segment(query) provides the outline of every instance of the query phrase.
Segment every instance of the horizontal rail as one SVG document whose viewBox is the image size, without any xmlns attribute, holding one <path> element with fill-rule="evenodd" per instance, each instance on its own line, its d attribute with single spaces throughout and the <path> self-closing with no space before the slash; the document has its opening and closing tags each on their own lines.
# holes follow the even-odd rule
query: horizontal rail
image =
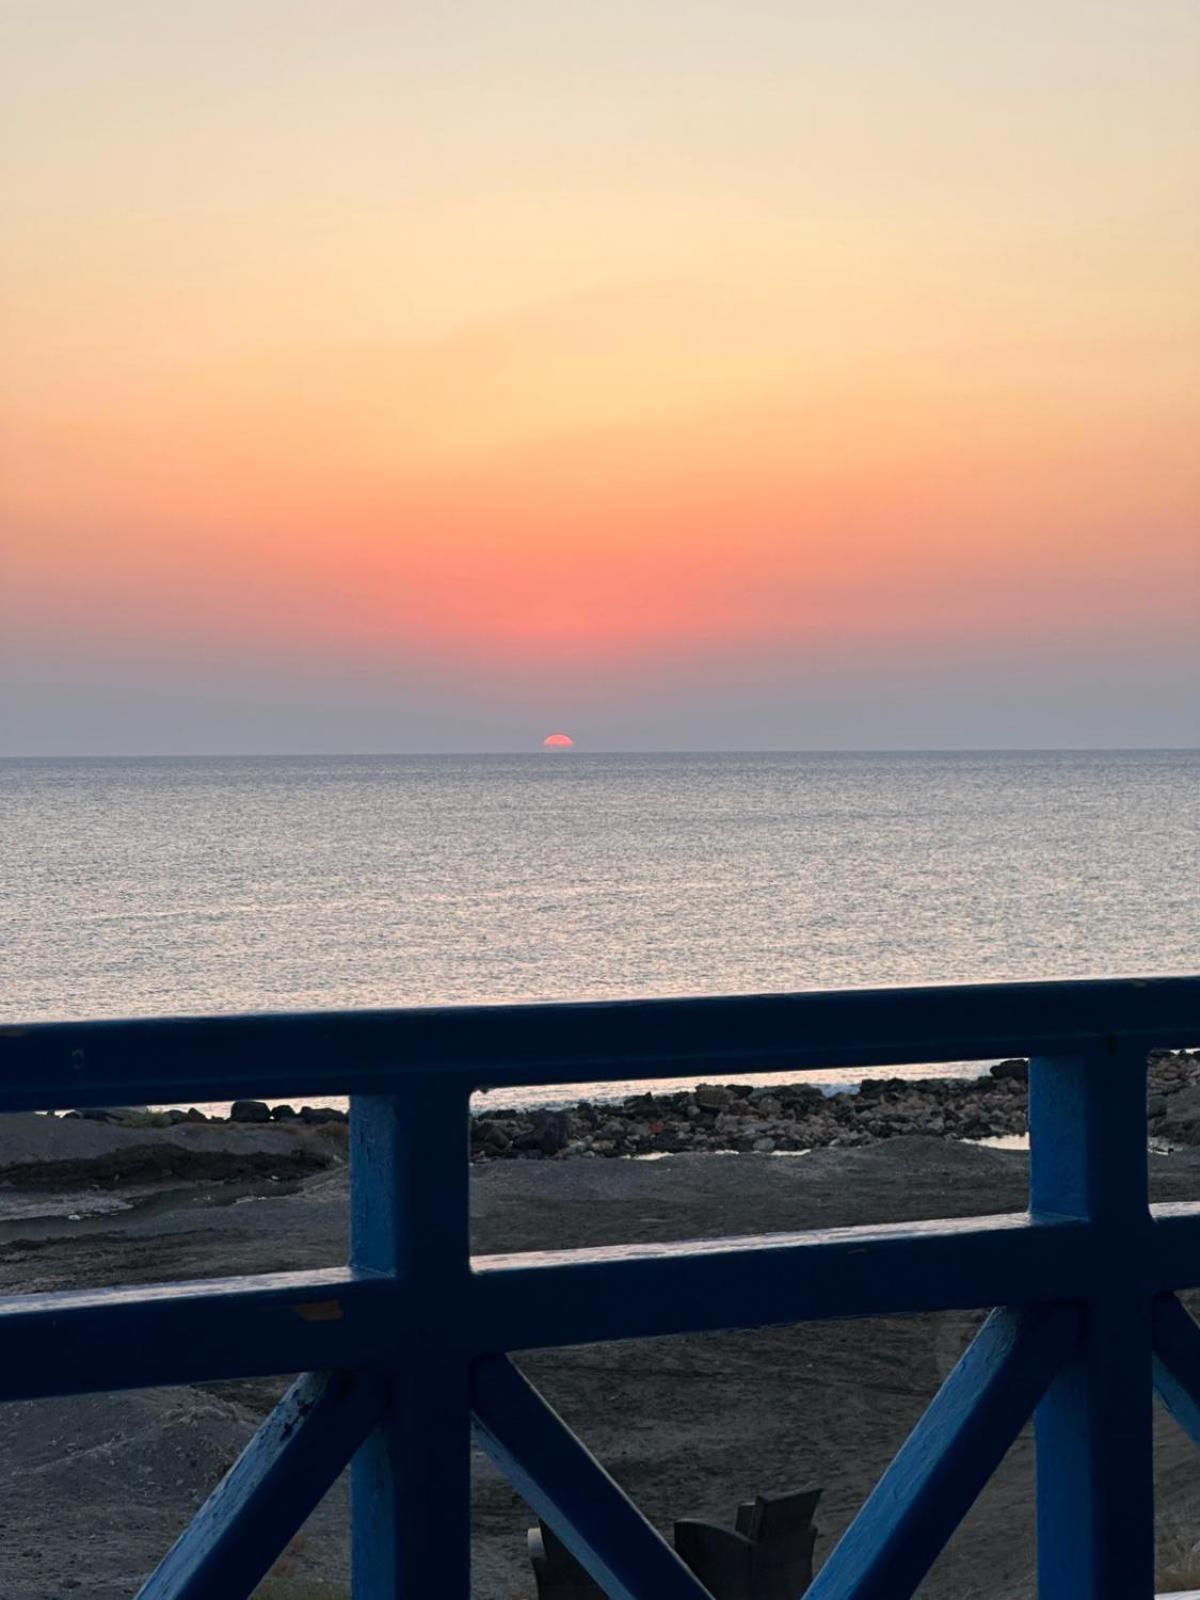
<svg viewBox="0 0 1200 1600">
<path fill-rule="evenodd" d="M 400 1279 L 342 1268 L 128 1288 L 53 1292 L 0 1298 L 0 1338 L 7 1360 L 0 1372 L 0 1401 L 321 1370 L 388 1367 L 400 1349 L 453 1342 L 464 1356 L 814 1321 L 1084 1300 L 1120 1289 L 1151 1295 L 1196 1281 L 1200 1254 L 1199 1203 L 1153 1208 L 1154 1224 L 1146 1251 L 1116 1261 L 1102 1231 L 1083 1221 L 1034 1219 L 1026 1213 L 679 1243 L 478 1256 L 454 1299 L 443 1297 L 432 1325 L 428 1304 Z"/>
<path fill-rule="evenodd" d="M 1114 979 L 651 1000 L 156 1019 L 0 1026 L 0 1111 L 110 1103 L 383 1092 L 421 1075 L 453 1076 L 467 1092 L 488 1088 L 759 1071 L 882 1066 L 1092 1051 L 1117 1037 L 1152 1048 L 1200 1037 L 1200 978 Z"/>
<path fill-rule="evenodd" d="M 259 1275 L 201 1281 L 11 1296 L 0 1299 L 0 1344 L 6 1356 L 0 1376 L 0 1399 L 8 1400 L 180 1384 L 385 1364 L 395 1353 L 396 1286 L 389 1280 L 344 1268 Z"/>
<path fill-rule="evenodd" d="M 1106 1270 L 1085 1224 L 1035 1221 L 1017 1212 L 984 1218 L 826 1230 L 734 1240 L 558 1252 L 529 1256 L 477 1258 L 473 1313 L 491 1349 L 511 1350 L 791 1323 L 947 1309 L 972 1309 L 1084 1295 Z M 1192 1235 L 1200 1243 L 1200 1206 Z"/>
</svg>

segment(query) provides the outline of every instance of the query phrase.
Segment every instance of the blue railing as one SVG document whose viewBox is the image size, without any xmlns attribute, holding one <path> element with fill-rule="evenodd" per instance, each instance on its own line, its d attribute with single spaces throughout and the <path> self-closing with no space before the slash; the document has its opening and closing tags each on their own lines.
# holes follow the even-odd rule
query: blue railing
<svg viewBox="0 0 1200 1600">
<path fill-rule="evenodd" d="M 1153 1592 L 1152 1389 L 1200 1443 L 1200 1333 L 1175 1292 L 1200 1283 L 1200 1205 L 1148 1205 L 1145 1100 L 1146 1052 L 1200 1041 L 1200 978 L 1173 978 L 659 1001 L 58 1024 L 0 1028 L 0 1110 L 278 1095 L 352 1094 L 352 1252 L 346 1268 L 167 1285 L 18 1296 L 0 1301 L 0 1399 L 303 1373 L 140 1592 L 144 1600 L 232 1600 L 249 1594 L 342 1468 L 353 1461 L 353 1592 L 357 1600 L 466 1600 L 468 1592 L 471 1436 L 615 1600 L 703 1600 L 708 1593 L 511 1362 L 511 1351 L 710 1330 L 956 1308 L 995 1308 L 813 1582 L 809 1600 L 899 1600 L 912 1594 L 1030 1416 L 1036 1414 L 1038 1591 L 1043 1600 L 1146 1600 Z M 467 1161 L 469 1095 L 482 1088 L 991 1058 L 1030 1055 L 1030 1210 L 1019 1214 L 656 1246 L 470 1258 Z"/>
</svg>

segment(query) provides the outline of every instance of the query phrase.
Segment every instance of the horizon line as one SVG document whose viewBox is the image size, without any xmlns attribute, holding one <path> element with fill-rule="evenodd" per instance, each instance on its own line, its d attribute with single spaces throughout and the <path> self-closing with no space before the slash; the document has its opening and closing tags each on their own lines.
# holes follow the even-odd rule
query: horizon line
<svg viewBox="0 0 1200 1600">
<path fill-rule="evenodd" d="M 285 760 L 347 760 L 533 756 L 565 758 L 583 756 L 821 755 L 885 755 L 1200 754 L 1200 745 L 916 745 L 835 747 L 825 746 L 752 747 L 732 746 L 708 747 L 607 747 L 581 748 L 578 742 L 571 748 L 544 749 L 540 744 L 502 749 L 492 748 L 369 750 L 289 750 L 231 751 L 227 750 L 141 751 L 14 752 L 0 753 L 0 761 Z"/>
</svg>

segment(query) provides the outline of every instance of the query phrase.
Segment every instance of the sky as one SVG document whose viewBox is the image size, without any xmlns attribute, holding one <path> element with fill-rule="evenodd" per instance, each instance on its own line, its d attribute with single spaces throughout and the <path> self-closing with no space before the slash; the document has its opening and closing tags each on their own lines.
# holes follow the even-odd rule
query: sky
<svg viewBox="0 0 1200 1600">
<path fill-rule="evenodd" d="M 1200 729 L 1200 11 L 1192 0 L 618 0 L 392 1 L 0 0 L 0 754 L 533 749 L 561 728 L 583 749 L 1192 746 Z"/>
</svg>

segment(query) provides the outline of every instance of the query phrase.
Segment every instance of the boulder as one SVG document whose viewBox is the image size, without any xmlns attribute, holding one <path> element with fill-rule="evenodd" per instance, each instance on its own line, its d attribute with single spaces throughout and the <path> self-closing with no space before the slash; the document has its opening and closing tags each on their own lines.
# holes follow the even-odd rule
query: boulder
<svg viewBox="0 0 1200 1600">
<path fill-rule="evenodd" d="M 82 1119 L 117 1124 L 150 1116 L 149 1106 L 138 1106 L 89 1107 L 80 1109 L 77 1113 Z"/>
<path fill-rule="evenodd" d="M 229 1120 L 240 1123 L 269 1123 L 272 1119 L 270 1107 L 264 1102 L 256 1100 L 238 1100 L 232 1103 Z"/>
<path fill-rule="evenodd" d="M 271 1108 L 271 1116 L 273 1120 L 278 1122 L 296 1120 L 298 1115 L 294 1107 L 287 1103 L 282 1103 Z"/>
<path fill-rule="evenodd" d="M 1189 1086 L 1166 1098 L 1165 1113 L 1156 1119 L 1155 1135 L 1173 1142 L 1187 1144 L 1200 1143 L 1200 1086 Z"/>
<path fill-rule="evenodd" d="M 570 1139 L 570 1123 L 566 1112 L 552 1112 L 537 1116 L 531 1129 L 513 1141 L 514 1148 L 527 1154 L 539 1153 L 544 1156 L 552 1156 L 565 1149 Z"/>
<path fill-rule="evenodd" d="M 1028 1061 L 1024 1059 L 1009 1059 L 994 1064 L 990 1069 L 990 1076 L 995 1079 L 1028 1082 Z"/>
<path fill-rule="evenodd" d="M 731 1088 L 716 1085 L 700 1084 L 695 1091 L 695 1102 L 705 1111 L 720 1111 L 730 1106 L 735 1098 Z"/>
</svg>

